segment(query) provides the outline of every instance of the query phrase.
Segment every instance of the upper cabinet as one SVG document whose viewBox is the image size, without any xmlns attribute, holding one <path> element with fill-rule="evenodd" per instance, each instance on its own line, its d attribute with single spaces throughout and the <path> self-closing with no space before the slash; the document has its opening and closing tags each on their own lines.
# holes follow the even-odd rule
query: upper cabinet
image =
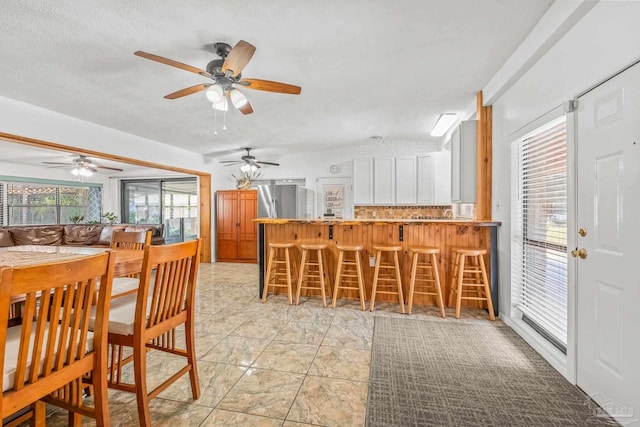
<svg viewBox="0 0 640 427">
<path fill-rule="evenodd" d="M 373 159 L 353 159 L 353 189 L 354 205 L 369 205 L 373 204 Z"/>
<path fill-rule="evenodd" d="M 417 182 L 416 178 L 417 174 L 416 157 L 399 157 L 395 158 L 395 203 L 401 205 L 415 205 L 417 200 L 416 198 L 417 190 Z"/>
<path fill-rule="evenodd" d="M 476 132 L 477 120 L 462 121 L 459 126 L 452 132 L 451 139 L 451 202 L 458 203 L 476 203 Z"/>
<path fill-rule="evenodd" d="M 418 156 L 417 205 L 449 205 L 451 202 L 451 154 L 447 151 L 440 151 Z"/>
<path fill-rule="evenodd" d="M 375 205 L 391 205 L 395 204 L 395 166 L 393 158 L 374 158 L 374 164 L 373 195 L 374 193 L 373 201 Z"/>
</svg>

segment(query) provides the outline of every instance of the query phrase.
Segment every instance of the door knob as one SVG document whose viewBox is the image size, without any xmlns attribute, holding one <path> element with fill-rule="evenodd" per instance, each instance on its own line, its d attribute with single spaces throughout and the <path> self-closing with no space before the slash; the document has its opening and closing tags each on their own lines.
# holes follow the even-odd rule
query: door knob
<svg viewBox="0 0 640 427">
<path fill-rule="evenodd" d="M 587 253 L 586 249 L 582 248 L 580 249 L 575 249 L 571 251 L 571 255 L 574 257 L 581 257 L 579 258 L 584 259 L 587 257 Z"/>
<path fill-rule="evenodd" d="M 586 228 L 583 227 L 579 229 L 578 234 L 583 237 L 587 235 L 587 231 Z"/>
</svg>

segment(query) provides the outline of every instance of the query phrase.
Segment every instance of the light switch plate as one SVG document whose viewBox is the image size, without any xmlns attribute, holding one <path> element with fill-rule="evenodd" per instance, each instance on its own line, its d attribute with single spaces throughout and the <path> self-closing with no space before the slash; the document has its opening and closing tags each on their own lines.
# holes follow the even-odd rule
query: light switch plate
<svg viewBox="0 0 640 427">
<path fill-rule="evenodd" d="M 370 257 L 369 255 L 369 266 L 371 267 L 375 267 L 375 256 L 371 255 Z"/>
</svg>

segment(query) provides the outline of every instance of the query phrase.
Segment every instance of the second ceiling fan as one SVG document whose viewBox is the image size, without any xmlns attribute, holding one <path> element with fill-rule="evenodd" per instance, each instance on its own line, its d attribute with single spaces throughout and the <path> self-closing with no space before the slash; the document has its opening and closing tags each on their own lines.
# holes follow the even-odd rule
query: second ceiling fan
<svg viewBox="0 0 640 427">
<path fill-rule="evenodd" d="M 216 53 L 222 59 L 215 59 L 209 62 L 204 70 L 176 61 L 141 51 L 133 52 L 138 56 L 178 68 L 210 78 L 214 82 L 195 85 L 167 95 L 163 98 L 174 99 L 206 90 L 207 98 L 212 101 L 215 109 L 227 110 L 229 102 L 243 114 L 249 114 L 253 112 L 253 108 L 244 95 L 236 86 L 250 89 L 287 94 L 301 94 L 301 87 L 284 83 L 258 79 L 242 78 L 241 72 L 253 56 L 256 48 L 248 42 L 241 40 L 232 48 L 228 43 L 216 43 L 212 45 Z"/>
</svg>

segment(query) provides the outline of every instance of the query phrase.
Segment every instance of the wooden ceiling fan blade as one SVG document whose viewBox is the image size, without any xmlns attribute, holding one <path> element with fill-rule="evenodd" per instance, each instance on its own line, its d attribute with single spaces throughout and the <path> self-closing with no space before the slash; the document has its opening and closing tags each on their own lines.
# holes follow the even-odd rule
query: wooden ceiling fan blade
<svg viewBox="0 0 640 427">
<path fill-rule="evenodd" d="M 109 167 L 105 166 L 95 166 L 99 169 L 103 169 L 108 170 L 118 171 L 122 172 L 124 170 L 120 168 Z"/>
<path fill-rule="evenodd" d="M 253 110 L 251 104 L 248 101 L 241 107 L 237 109 L 245 115 L 253 113 Z"/>
<path fill-rule="evenodd" d="M 240 40 L 232 49 L 226 57 L 221 70 L 224 72 L 230 71 L 233 76 L 239 75 L 251 59 L 256 49 L 255 47 L 246 41 Z"/>
<path fill-rule="evenodd" d="M 194 73 L 199 74 L 203 76 L 211 78 L 213 76 L 206 71 L 183 63 L 166 58 L 156 55 L 141 51 L 135 51 L 134 55 L 138 56 L 161 63 Z"/>
<path fill-rule="evenodd" d="M 175 92 L 164 96 L 164 98 L 169 99 L 174 99 L 189 95 L 195 93 L 202 91 L 213 85 L 214 84 L 208 83 L 206 84 L 201 84 L 192 86 Z"/>
<path fill-rule="evenodd" d="M 263 165 L 267 165 L 280 166 L 280 164 L 278 163 L 272 162 L 260 161 L 256 161 L 256 163 L 263 164 Z"/>
<path fill-rule="evenodd" d="M 284 83 L 265 80 L 257 79 L 249 79 L 243 78 L 236 83 L 239 84 L 247 88 L 257 90 L 296 95 L 301 93 L 301 87 Z"/>
</svg>

